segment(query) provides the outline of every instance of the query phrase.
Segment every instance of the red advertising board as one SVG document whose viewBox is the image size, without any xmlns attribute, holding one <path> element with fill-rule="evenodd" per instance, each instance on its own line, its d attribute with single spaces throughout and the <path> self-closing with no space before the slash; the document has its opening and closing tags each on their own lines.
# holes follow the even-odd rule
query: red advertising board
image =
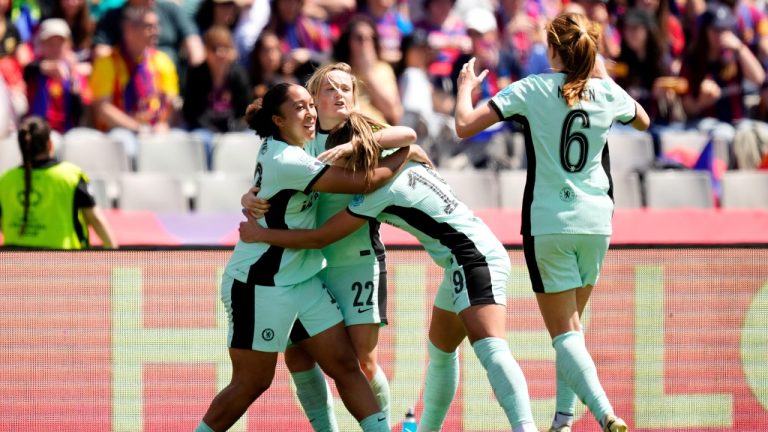
<svg viewBox="0 0 768 432">
<path fill-rule="evenodd" d="M 48 430 L 125 431 L 193 430 L 216 392 L 228 382 L 230 370 L 226 349 L 226 321 L 217 293 L 221 270 L 231 252 L 224 250 L 167 251 L 0 252 L 0 346 L 1 430 L 28 431 Z M 601 380 L 617 413 L 636 431 L 768 431 L 768 249 L 715 247 L 711 248 L 651 248 L 611 249 L 586 317 L 587 344 L 595 360 Z M 389 250 L 388 255 L 390 325 L 381 332 L 380 357 L 392 390 L 392 418 L 396 421 L 413 405 L 418 416 L 426 362 L 426 332 L 433 296 L 442 273 L 422 250 Z M 510 250 L 513 271 L 508 290 L 508 341 L 527 378 L 537 426 L 547 427 L 554 407 L 554 354 L 530 289 L 521 250 Z M 497 431 L 510 430 L 470 346 L 461 347 L 462 381 L 443 430 L 450 431 Z M 298 406 L 287 372 L 281 362 L 274 383 L 232 430 L 311 431 Z M 343 431 L 357 429 L 337 397 L 336 410 Z M 581 410 L 575 431 L 597 431 L 595 420 Z"/>
</svg>

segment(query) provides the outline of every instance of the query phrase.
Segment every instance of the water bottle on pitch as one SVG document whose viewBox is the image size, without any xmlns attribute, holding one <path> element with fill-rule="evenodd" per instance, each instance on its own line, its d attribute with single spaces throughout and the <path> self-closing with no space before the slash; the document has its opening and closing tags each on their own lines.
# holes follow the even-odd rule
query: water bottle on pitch
<svg viewBox="0 0 768 432">
<path fill-rule="evenodd" d="M 415 413 L 413 408 L 409 408 L 405 416 L 404 420 L 402 424 L 402 432 L 417 432 L 417 425 Z"/>
</svg>

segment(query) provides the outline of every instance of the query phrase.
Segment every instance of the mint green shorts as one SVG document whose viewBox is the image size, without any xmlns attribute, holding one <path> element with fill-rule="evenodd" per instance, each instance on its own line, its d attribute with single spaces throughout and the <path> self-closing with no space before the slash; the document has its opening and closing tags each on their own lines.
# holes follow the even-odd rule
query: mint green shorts
<svg viewBox="0 0 768 432">
<path fill-rule="evenodd" d="M 523 236 L 523 247 L 530 278 L 534 292 L 541 293 L 556 293 L 586 286 L 593 286 L 597 283 L 602 265 L 609 246 L 610 236 L 589 234 L 549 234 L 534 236 Z"/>
<path fill-rule="evenodd" d="M 386 313 L 387 305 L 387 273 L 385 261 L 381 260 L 374 263 L 367 263 L 355 265 L 334 267 L 326 267 L 319 275 L 324 284 L 336 299 L 340 307 L 346 326 L 361 324 L 378 324 L 385 325 L 387 321 Z"/>
<path fill-rule="evenodd" d="M 292 340 L 301 340 L 317 335 L 342 321 L 341 313 L 335 300 L 316 276 L 296 285 L 279 287 L 271 286 L 249 285 L 224 273 L 221 288 L 221 299 L 224 305 L 228 320 L 228 347 L 265 352 L 283 352 Z"/>
<path fill-rule="evenodd" d="M 486 261 L 466 264 L 462 266 L 455 266 L 445 269 L 443 280 L 438 290 L 434 304 L 438 308 L 451 312 L 458 313 L 471 306 L 485 304 L 497 304 L 506 305 L 506 290 L 510 272 L 510 262 L 505 250 L 503 256 L 493 257 L 486 257 Z"/>
</svg>

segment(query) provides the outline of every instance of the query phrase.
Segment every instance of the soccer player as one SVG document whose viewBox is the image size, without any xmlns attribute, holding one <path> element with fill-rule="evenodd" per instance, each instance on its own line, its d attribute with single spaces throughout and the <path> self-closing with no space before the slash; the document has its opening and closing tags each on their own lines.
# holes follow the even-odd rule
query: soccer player
<svg viewBox="0 0 768 432">
<path fill-rule="evenodd" d="M 344 238 L 322 249 L 328 265 L 319 275 L 322 281 L 338 302 L 355 352 L 363 372 L 369 381 L 381 408 L 389 420 L 390 393 L 387 378 L 377 361 L 377 351 L 379 328 L 386 324 L 386 264 L 384 247 L 379 238 L 379 223 L 370 220 L 366 225 Z M 307 82 L 307 88 L 312 95 L 316 104 L 319 128 L 315 138 L 304 147 L 309 154 L 329 163 L 352 154 L 356 147 L 363 150 L 363 157 L 378 159 L 381 148 L 397 148 L 415 143 L 417 133 L 408 127 L 383 125 L 363 115 L 354 117 L 362 121 L 354 126 L 374 133 L 364 135 L 372 139 L 359 141 L 360 146 L 342 142 L 327 148 L 326 143 L 329 131 L 344 123 L 352 112 L 358 109 L 357 99 L 358 85 L 349 65 L 340 62 L 328 64 L 316 70 Z M 331 394 L 322 372 L 312 358 L 297 344 L 286 349 L 285 360 L 297 389 L 297 397 L 316 432 L 337 432 L 338 428 L 333 411 Z M 348 205 L 353 195 L 345 194 L 320 193 L 317 204 L 317 221 L 320 225 Z M 268 209 L 268 203 L 257 198 L 258 190 L 254 188 L 242 197 L 242 205 L 258 218 Z M 364 166 L 370 166 L 373 161 L 369 159 Z"/>
<path fill-rule="evenodd" d="M 227 430 L 270 385 L 274 375 L 278 352 L 283 352 L 291 339 L 300 339 L 303 347 L 335 381 L 345 405 L 359 422 L 364 431 L 389 431 L 388 426 L 368 383 L 360 369 L 343 325 L 338 305 L 316 276 L 323 267 L 323 258 L 319 251 L 289 250 L 264 244 L 249 244 L 239 241 L 225 269 L 221 295 L 229 321 L 228 344 L 233 370 L 231 383 L 214 398 L 197 431 Z M 302 147 L 315 136 L 316 112 L 312 98 L 302 86 L 283 83 L 271 88 L 260 103 L 252 103 L 247 114 L 247 122 L 264 140 L 261 147 L 254 180 L 264 197 L 270 199 L 271 206 L 263 221 L 268 227 L 309 228 L 315 226 L 315 202 L 319 191 L 353 193 L 372 190 L 389 180 L 408 158 L 427 160 L 423 150 L 417 147 L 401 148 L 370 171 L 363 172 L 325 165 L 305 152 Z"/>
<path fill-rule="evenodd" d="M 434 304 L 429 332 L 429 363 L 424 394 L 424 411 L 419 431 L 439 431 L 458 386 L 459 364 L 456 350 L 466 336 L 486 371 L 496 396 L 515 432 L 536 431 L 531 412 L 526 382 L 521 369 L 512 356 L 505 340 L 506 308 L 506 286 L 510 271 L 509 259 L 505 249 L 486 225 L 455 197 L 449 185 L 433 170 L 422 164 L 409 162 L 393 180 L 374 192 L 355 196 L 347 207 L 329 219 L 316 230 L 288 229 L 265 229 L 252 218 L 240 225 L 241 240 L 248 242 L 262 242 L 291 249 L 322 248 L 356 231 L 371 221 L 391 223 L 414 235 L 445 273 Z M 360 142 L 356 135 L 363 129 L 351 127 L 358 113 L 352 113 L 349 119 L 328 137 L 329 142 Z M 364 158 L 350 158 L 358 170 L 365 171 Z"/>
<path fill-rule="evenodd" d="M 619 121 L 640 130 L 647 129 L 651 121 L 642 107 L 608 77 L 601 60 L 597 60 L 598 28 L 580 14 L 560 14 L 547 27 L 548 54 L 554 72 L 529 76 L 502 89 L 486 104 L 473 109 L 470 94 L 485 78 L 487 70 L 476 75 L 474 59 L 464 65 L 459 77 L 455 122 L 458 136 L 468 137 L 499 121 L 512 118 L 524 125 L 529 166 L 523 200 L 522 227 L 524 253 L 533 289 L 556 353 L 557 388 L 556 413 L 550 431 L 565 432 L 571 428 L 577 395 L 588 407 L 605 431 L 616 432 L 628 430 L 625 422 L 616 416 L 598 378 L 595 365 L 585 345 L 580 319 L 598 276 L 609 242 L 613 204 L 608 159 L 607 135 L 613 122 Z"/>
</svg>

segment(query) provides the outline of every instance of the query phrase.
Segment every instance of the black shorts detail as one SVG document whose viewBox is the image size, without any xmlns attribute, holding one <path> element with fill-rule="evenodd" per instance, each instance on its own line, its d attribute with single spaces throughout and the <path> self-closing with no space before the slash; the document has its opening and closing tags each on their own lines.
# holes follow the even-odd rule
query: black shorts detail
<svg viewBox="0 0 768 432">
<path fill-rule="evenodd" d="M 388 324 L 387 315 L 387 271 L 386 262 L 383 258 L 378 260 L 379 269 L 378 292 L 378 306 L 380 318 L 382 324 Z"/>
<path fill-rule="evenodd" d="M 466 287 L 470 305 L 489 304 L 496 304 L 493 293 L 493 284 L 489 268 L 486 261 L 471 263 L 463 266 L 464 275 L 466 279 Z"/>
<path fill-rule="evenodd" d="M 527 266 L 532 287 L 534 292 L 539 293 L 545 293 L 544 287 L 540 272 L 537 265 L 535 247 L 534 237 L 529 235 L 523 235 L 523 247 L 524 255 Z"/>
<path fill-rule="evenodd" d="M 305 328 L 299 319 L 295 321 L 289 336 L 290 342 L 295 344 L 310 338 L 310 336 Z"/>
<path fill-rule="evenodd" d="M 233 328 L 233 334 L 230 346 L 233 348 L 253 350 L 255 310 L 255 291 L 254 286 L 233 279 L 231 291 L 231 297 Z"/>
</svg>

